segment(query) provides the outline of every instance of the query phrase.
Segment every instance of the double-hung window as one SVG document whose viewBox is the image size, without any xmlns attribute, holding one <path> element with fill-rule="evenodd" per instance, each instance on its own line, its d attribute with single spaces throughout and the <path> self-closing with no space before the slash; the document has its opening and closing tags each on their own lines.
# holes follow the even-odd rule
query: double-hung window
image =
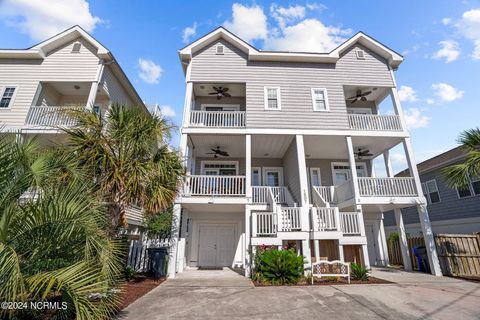
<svg viewBox="0 0 480 320">
<path fill-rule="evenodd" d="M 16 89 L 16 87 L 10 86 L 6 86 L 3 91 L 1 90 L 0 89 L 1 95 L 0 104 L 0 108 L 7 108 L 11 107 L 11 106 L 14 96 Z"/>
<path fill-rule="evenodd" d="M 311 90 L 312 98 L 313 110 L 316 111 L 328 111 L 329 107 L 327 91 L 325 88 L 312 88 Z"/>
<path fill-rule="evenodd" d="M 425 196 L 426 197 L 428 202 L 432 204 L 437 203 L 441 201 L 437 184 L 435 179 L 426 182 L 422 184 L 422 188 Z"/>
<path fill-rule="evenodd" d="M 475 195 L 480 195 L 480 177 L 469 177 L 469 183 L 467 187 L 465 188 L 457 188 L 458 196 L 460 198 L 464 198 L 469 197 Z"/>
<path fill-rule="evenodd" d="M 265 102 L 265 109 L 268 110 L 279 110 L 281 109 L 280 88 L 278 87 L 265 87 L 265 98 L 264 96 Z"/>
</svg>

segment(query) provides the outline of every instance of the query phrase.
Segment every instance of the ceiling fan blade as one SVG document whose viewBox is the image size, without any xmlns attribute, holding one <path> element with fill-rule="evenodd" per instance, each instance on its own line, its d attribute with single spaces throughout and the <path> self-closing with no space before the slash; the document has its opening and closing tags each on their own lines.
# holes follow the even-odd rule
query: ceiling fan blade
<svg viewBox="0 0 480 320">
<path fill-rule="evenodd" d="M 347 98 L 347 100 L 349 100 L 357 98 L 358 97 L 355 96 Z"/>
<path fill-rule="evenodd" d="M 215 92 L 212 92 L 207 94 L 211 95 L 216 95 L 219 93 Z"/>
<path fill-rule="evenodd" d="M 363 92 L 360 96 L 363 96 L 361 97 L 365 96 L 370 95 L 368 94 L 372 93 L 372 91 L 365 91 L 367 92 Z"/>
<path fill-rule="evenodd" d="M 367 98 L 364 96 L 363 96 L 359 99 L 362 101 L 367 101 Z"/>
<path fill-rule="evenodd" d="M 359 98 L 355 98 L 355 99 L 351 101 L 352 104 L 356 102 L 358 99 Z"/>
<path fill-rule="evenodd" d="M 228 93 L 223 93 L 223 96 L 226 97 L 230 97 L 232 96 Z"/>
<path fill-rule="evenodd" d="M 224 88 L 220 87 L 221 90 L 219 90 L 223 93 L 227 92 L 228 90 L 229 92 L 229 88 L 227 87 Z"/>
<path fill-rule="evenodd" d="M 217 92 L 221 90 L 217 87 L 213 86 L 212 88 L 216 91 L 217 91 Z"/>
<path fill-rule="evenodd" d="M 222 156 L 229 157 L 229 154 L 228 153 L 223 151 L 219 151 L 218 154 Z"/>
</svg>

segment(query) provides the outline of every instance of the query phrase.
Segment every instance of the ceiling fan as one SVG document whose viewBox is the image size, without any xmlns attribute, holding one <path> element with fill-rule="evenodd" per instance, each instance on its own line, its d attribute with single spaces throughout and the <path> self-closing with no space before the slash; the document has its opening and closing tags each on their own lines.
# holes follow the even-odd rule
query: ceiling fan
<svg viewBox="0 0 480 320">
<path fill-rule="evenodd" d="M 370 150 L 366 149 L 368 150 L 363 150 L 360 148 L 359 147 L 358 152 L 355 152 L 355 154 L 358 159 L 362 159 L 364 157 L 370 157 L 374 155 L 370 153 Z"/>
<path fill-rule="evenodd" d="M 217 99 L 218 100 L 219 100 L 223 97 L 230 97 L 232 96 L 228 93 L 226 92 L 230 89 L 229 88 L 223 87 L 217 87 L 213 86 L 213 90 L 216 92 L 212 92 L 208 94 L 211 95 L 216 95 Z"/>
<path fill-rule="evenodd" d="M 222 151 L 218 145 L 216 148 L 217 149 L 211 148 L 211 151 L 213 152 L 209 152 L 205 154 L 213 154 L 214 156 L 214 158 L 218 158 L 218 156 L 230 157 L 229 156 L 229 155 L 226 151 Z"/>
<path fill-rule="evenodd" d="M 363 101 L 367 101 L 366 95 L 367 96 L 372 93 L 372 91 L 368 91 L 362 92 L 361 89 L 359 89 L 356 91 L 356 95 L 351 97 L 347 98 L 348 101 L 349 99 L 352 104 L 359 100 Z"/>
</svg>

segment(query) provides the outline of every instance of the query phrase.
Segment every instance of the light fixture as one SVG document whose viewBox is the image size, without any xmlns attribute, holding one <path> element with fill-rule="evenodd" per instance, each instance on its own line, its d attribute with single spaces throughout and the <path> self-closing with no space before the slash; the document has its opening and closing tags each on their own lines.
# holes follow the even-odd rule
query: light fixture
<svg viewBox="0 0 480 320">
<path fill-rule="evenodd" d="M 265 153 L 264 156 L 269 156 L 269 154 L 267 153 Z"/>
<path fill-rule="evenodd" d="M 308 159 L 311 155 L 310 154 L 306 154 L 306 156 Z"/>
<path fill-rule="evenodd" d="M 81 89 L 80 88 L 80 86 L 78 85 L 74 85 L 74 88 L 77 90 Z"/>
</svg>

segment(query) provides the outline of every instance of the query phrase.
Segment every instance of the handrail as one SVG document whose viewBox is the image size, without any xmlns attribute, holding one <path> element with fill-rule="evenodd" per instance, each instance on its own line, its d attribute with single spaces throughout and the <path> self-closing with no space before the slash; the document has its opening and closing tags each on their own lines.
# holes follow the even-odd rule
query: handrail
<svg viewBox="0 0 480 320">
<path fill-rule="evenodd" d="M 245 196 L 245 176 L 221 176 L 219 175 L 215 176 L 211 175 L 189 175 L 185 177 L 184 190 L 183 194 L 186 196 Z"/>
<path fill-rule="evenodd" d="M 338 207 L 311 207 L 310 211 L 312 219 L 312 227 L 313 231 L 337 231 L 339 228 L 338 222 L 339 218 L 339 211 Z"/>
<path fill-rule="evenodd" d="M 415 182 L 414 177 L 395 177 L 381 178 L 363 177 L 359 177 L 358 180 L 360 196 L 367 197 L 396 197 L 407 196 L 411 197 L 419 195 L 416 191 Z"/>
<path fill-rule="evenodd" d="M 360 235 L 360 232 L 359 217 L 357 212 L 340 212 L 340 221 L 341 229 L 344 235 Z"/>
<path fill-rule="evenodd" d="M 62 126 L 73 126 L 77 124 L 77 120 L 69 116 L 63 111 L 68 110 L 83 110 L 85 107 L 71 106 L 31 106 L 29 109 L 26 120 L 26 125 L 32 125 L 49 127 Z"/>
<path fill-rule="evenodd" d="M 357 130 L 374 131 L 401 131 L 403 130 L 400 117 L 397 115 L 388 115 L 366 114 L 348 114 L 349 125 L 351 129 Z"/>
<path fill-rule="evenodd" d="M 245 123 L 246 111 L 212 111 L 194 110 L 190 112 L 190 126 L 217 127 L 245 127 Z"/>
</svg>

